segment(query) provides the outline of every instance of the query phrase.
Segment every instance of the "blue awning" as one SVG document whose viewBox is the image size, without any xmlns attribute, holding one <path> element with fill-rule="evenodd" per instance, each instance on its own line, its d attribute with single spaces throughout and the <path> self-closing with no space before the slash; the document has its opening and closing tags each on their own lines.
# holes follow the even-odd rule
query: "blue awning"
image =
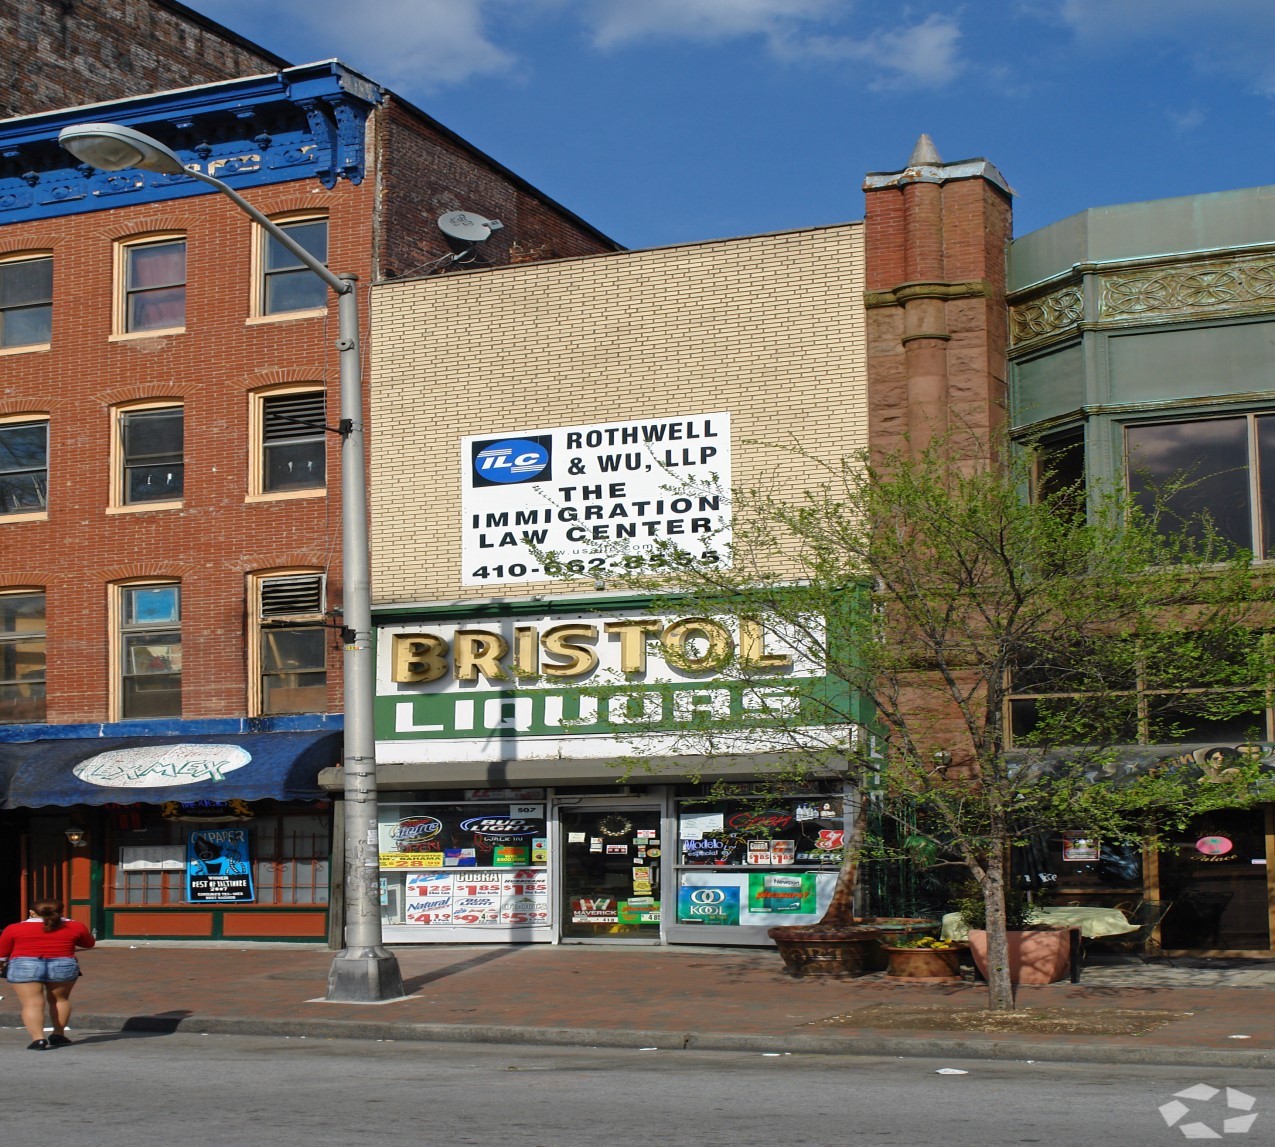
<svg viewBox="0 0 1275 1147">
<path fill-rule="evenodd" d="M 330 798 L 317 784 L 318 772 L 341 762 L 342 733 L 330 730 L 317 732 L 273 732 L 253 734 L 64 739 L 0 743 L 0 777 L 9 776 L 3 808 L 147 803 L 201 800 L 317 800 Z"/>
</svg>

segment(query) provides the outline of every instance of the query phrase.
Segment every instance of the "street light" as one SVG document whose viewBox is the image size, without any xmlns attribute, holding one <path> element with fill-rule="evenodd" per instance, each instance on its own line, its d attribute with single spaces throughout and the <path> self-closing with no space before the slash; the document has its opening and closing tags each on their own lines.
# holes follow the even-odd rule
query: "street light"
<svg viewBox="0 0 1275 1147">
<path fill-rule="evenodd" d="M 59 143 L 80 161 L 107 172 L 133 168 L 169 175 L 183 174 L 212 186 L 225 195 L 327 285 L 338 296 L 338 339 L 340 380 L 343 547 L 344 738 L 345 944 L 332 961 L 326 998 L 333 1002 L 370 1003 L 403 997 L 404 991 L 397 959 L 383 947 L 380 915 L 377 806 L 373 719 L 374 671 L 371 653 L 370 574 L 356 275 L 333 273 L 223 181 L 185 166 L 176 154 L 160 142 L 127 126 L 92 122 L 67 128 L 59 133 Z"/>
</svg>

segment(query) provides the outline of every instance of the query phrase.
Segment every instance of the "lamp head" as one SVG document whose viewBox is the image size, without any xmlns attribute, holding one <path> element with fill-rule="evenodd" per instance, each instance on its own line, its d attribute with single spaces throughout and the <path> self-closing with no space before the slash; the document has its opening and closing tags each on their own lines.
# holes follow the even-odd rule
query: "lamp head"
<svg viewBox="0 0 1275 1147">
<path fill-rule="evenodd" d="M 100 170 L 116 172 L 130 167 L 163 174 L 182 174 L 185 168 L 178 156 L 162 143 L 139 131 L 125 126 L 107 123 L 88 123 L 65 128 L 58 135 L 59 144 L 80 160 Z"/>
</svg>

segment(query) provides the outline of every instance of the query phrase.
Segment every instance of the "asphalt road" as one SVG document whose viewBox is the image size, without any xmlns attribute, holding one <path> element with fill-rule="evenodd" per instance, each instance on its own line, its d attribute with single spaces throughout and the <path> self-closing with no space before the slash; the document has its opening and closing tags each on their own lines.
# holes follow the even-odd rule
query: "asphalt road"
<svg viewBox="0 0 1275 1147">
<path fill-rule="evenodd" d="M 1189 1097 L 1180 1125 L 1201 1119 L 1221 1133 L 1223 1118 L 1258 1113 L 1250 1130 L 1225 1134 L 1231 1144 L 1273 1142 L 1275 1081 L 1267 1071 L 1031 1063 L 570 1048 L 566 1049 L 175 1034 L 76 1033 L 77 1046 L 44 1053 L 26 1052 L 23 1032 L 0 1028 L 0 1119 L 6 1143 L 79 1142 L 98 1147 L 217 1147 L 394 1145 L 398 1147 L 596 1147 L 614 1144 L 651 1144 L 660 1147 L 834 1147 L 931 1143 L 960 1147 L 1044 1143 L 1051 1147 L 1138 1146 L 1187 1142 L 1180 1127 L 1169 1128 L 1157 1110 L 1181 1090 L 1203 1083 L 1243 1091 L 1256 1101 L 1251 1109 L 1225 1108 L 1226 1090 L 1207 1102 Z M 941 1068 L 964 1068 L 968 1075 L 939 1074 Z"/>
</svg>

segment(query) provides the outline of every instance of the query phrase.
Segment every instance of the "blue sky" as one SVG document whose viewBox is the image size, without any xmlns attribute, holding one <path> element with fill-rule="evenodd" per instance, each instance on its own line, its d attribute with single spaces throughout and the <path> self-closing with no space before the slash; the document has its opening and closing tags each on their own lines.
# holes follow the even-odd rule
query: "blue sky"
<svg viewBox="0 0 1275 1147">
<path fill-rule="evenodd" d="M 411 101 L 625 246 L 643 247 L 861 219 L 863 174 L 903 168 L 919 133 L 928 133 L 945 161 L 983 156 L 998 166 L 1016 192 L 1014 229 L 1019 236 L 1086 207 L 1275 183 L 1275 4 L 1270 0 L 967 0 L 961 3 L 860 0 L 297 0 L 184 0 L 190 6 L 296 63 L 336 57 Z"/>
</svg>

